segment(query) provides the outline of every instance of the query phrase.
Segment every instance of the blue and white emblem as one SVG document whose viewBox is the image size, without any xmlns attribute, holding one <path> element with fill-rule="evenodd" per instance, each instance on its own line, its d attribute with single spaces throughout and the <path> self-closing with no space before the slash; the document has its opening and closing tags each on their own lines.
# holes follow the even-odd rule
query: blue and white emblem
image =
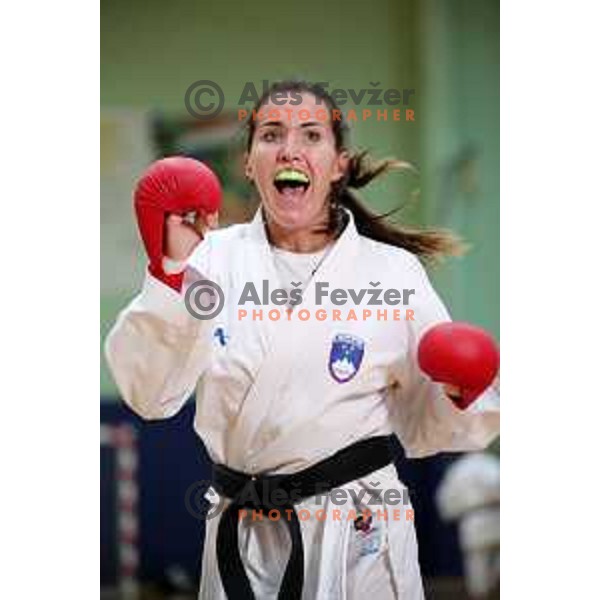
<svg viewBox="0 0 600 600">
<path fill-rule="evenodd" d="M 214 330 L 213 336 L 215 340 L 217 340 L 219 344 L 223 347 L 227 345 L 229 339 L 229 335 L 228 335 L 223 327 L 218 327 L 218 328 Z"/>
<path fill-rule="evenodd" d="M 329 370 L 333 378 L 339 383 L 344 383 L 349 381 L 355 376 L 359 369 L 364 355 L 364 341 L 356 336 L 349 334 L 337 334 L 334 338 L 332 344 L 329 359 Z"/>
</svg>

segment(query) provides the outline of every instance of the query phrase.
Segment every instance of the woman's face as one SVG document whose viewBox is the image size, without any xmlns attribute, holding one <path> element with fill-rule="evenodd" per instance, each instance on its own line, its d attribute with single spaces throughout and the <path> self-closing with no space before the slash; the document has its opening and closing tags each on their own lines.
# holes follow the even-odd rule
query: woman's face
<svg viewBox="0 0 600 600">
<path fill-rule="evenodd" d="M 309 92 L 293 97 L 289 94 L 287 100 L 281 105 L 270 103 L 263 106 L 256 117 L 256 125 L 251 147 L 246 158 L 246 174 L 254 183 L 260 195 L 268 219 L 283 229 L 296 231 L 324 224 L 328 217 L 328 199 L 332 183 L 342 179 L 348 162 L 347 154 L 336 150 L 329 112 L 324 102 L 318 103 L 316 97 Z M 294 105 L 300 95 L 301 102 Z"/>
</svg>

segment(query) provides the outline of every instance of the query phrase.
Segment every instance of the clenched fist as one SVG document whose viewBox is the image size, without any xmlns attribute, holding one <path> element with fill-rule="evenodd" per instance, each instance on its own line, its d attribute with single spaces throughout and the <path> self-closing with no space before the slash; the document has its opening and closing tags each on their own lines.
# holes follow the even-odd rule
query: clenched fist
<svg viewBox="0 0 600 600">
<path fill-rule="evenodd" d="M 207 230 L 214 229 L 218 226 L 218 212 L 205 215 L 196 212 L 193 222 L 183 216 L 176 214 L 172 214 L 166 217 L 165 232 L 165 256 L 174 261 L 180 262 L 186 260 L 203 238 Z"/>
<path fill-rule="evenodd" d="M 134 195 L 134 202 L 140 233 L 149 258 L 149 272 L 179 292 L 183 279 L 182 273 L 168 273 L 162 260 L 166 257 L 172 261 L 181 261 L 187 258 L 202 238 L 203 232 L 208 227 L 216 226 L 217 217 L 222 195 L 220 183 L 213 171 L 204 164 L 194 159 L 183 157 L 169 157 L 155 162 L 147 169 L 138 182 Z M 189 222 L 187 216 L 191 213 L 195 214 L 193 222 Z"/>
</svg>

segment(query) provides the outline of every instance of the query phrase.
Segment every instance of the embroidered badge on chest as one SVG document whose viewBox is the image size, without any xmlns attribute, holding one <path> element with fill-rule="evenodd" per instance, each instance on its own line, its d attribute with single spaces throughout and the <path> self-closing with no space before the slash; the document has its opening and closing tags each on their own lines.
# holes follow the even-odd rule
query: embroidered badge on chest
<svg viewBox="0 0 600 600">
<path fill-rule="evenodd" d="M 332 344 L 329 357 L 329 371 L 333 378 L 339 383 L 344 383 L 350 381 L 357 373 L 361 365 L 364 353 L 364 341 L 356 336 L 349 334 L 337 334 L 334 338 Z"/>
</svg>

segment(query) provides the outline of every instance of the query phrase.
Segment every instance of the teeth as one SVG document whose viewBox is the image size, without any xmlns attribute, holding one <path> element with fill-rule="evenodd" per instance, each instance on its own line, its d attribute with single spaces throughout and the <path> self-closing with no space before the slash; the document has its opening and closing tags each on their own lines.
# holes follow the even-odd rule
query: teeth
<svg viewBox="0 0 600 600">
<path fill-rule="evenodd" d="M 303 172 L 299 170 L 295 169 L 283 169 L 276 174 L 275 178 L 275 182 L 286 182 L 288 181 L 304 183 L 308 184 L 310 181 L 308 176 Z"/>
</svg>

